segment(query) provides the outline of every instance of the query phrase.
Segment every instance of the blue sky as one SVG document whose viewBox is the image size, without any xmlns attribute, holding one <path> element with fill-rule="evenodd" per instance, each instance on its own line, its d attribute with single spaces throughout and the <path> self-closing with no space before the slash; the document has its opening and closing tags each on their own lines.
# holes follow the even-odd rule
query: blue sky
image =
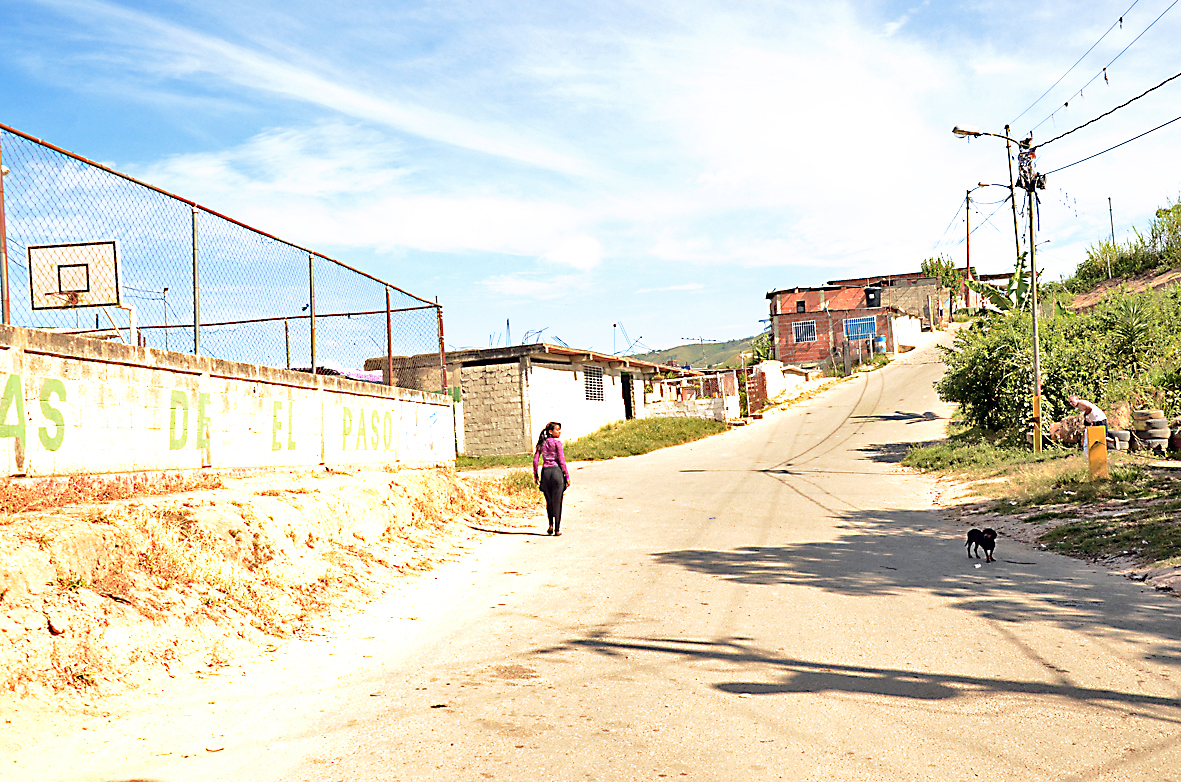
<svg viewBox="0 0 1181 782">
<path fill-rule="evenodd" d="M 4 44 L 0 51 L 0 121 L 317 250 L 444 304 L 449 345 L 479 347 L 502 338 L 507 317 L 515 339 L 542 327 L 573 345 L 606 351 L 618 349 L 613 322 L 656 349 L 694 338 L 725 340 L 754 334 L 766 316 L 765 291 L 856 275 L 915 270 L 923 258 L 942 251 L 963 262 L 963 191 L 979 182 L 1008 181 L 1002 141 L 954 139 L 949 130 L 959 123 L 999 132 L 1061 76 L 1133 2 L 1050 2 L 601 2 L 583 4 L 516 2 L 134 2 L 3 0 Z M 1092 243 L 1108 235 L 1107 197 L 1113 198 L 1117 239 L 1181 191 L 1181 121 L 1133 144 L 1050 177 L 1042 202 L 1039 257 L 1052 278 L 1071 271 Z M 1042 141 L 1101 113 L 1181 70 L 1181 6 L 1169 12 L 1080 97 L 1073 95 L 1173 1 L 1139 0 L 1094 52 L 1013 127 L 1020 135 L 1069 100 L 1034 136 Z M 1181 79 L 1099 123 L 1044 148 L 1038 166 L 1044 172 L 1092 154 L 1181 114 Z M 1012 267 L 1012 218 L 1006 207 L 972 236 L 973 263 L 985 273 Z M 976 193 L 981 202 L 999 201 L 1003 192 L 993 187 Z M 977 224 L 1001 205 L 980 203 Z"/>
</svg>

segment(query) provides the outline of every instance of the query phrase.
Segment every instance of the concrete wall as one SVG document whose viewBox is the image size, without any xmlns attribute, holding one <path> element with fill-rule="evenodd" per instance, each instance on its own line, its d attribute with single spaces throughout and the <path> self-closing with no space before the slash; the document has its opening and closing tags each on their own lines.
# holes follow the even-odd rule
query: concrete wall
<svg viewBox="0 0 1181 782">
<path fill-rule="evenodd" d="M 920 278 L 916 280 L 900 282 L 892 286 L 882 289 L 882 305 L 895 307 L 912 316 L 924 319 L 930 324 L 938 320 L 938 302 L 943 301 L 945 310 L 949 291 L 939 286 L 938 282 L 932 278 Z"/>
<path fill-rule="evenodd" d="M 902 346 L 916 347 L 922 339 L 921 334 L 922 321 L 918 318 L 907 315 L 892 317 L 895 345 L 890 346 L 898 353 Z"/>
<path fill-rule="evenodd" d="M 807 373 L 794 367 L 789 368 L 785 371 L 784 363 L 774 360 L 767 360 L 760 363 L 754 367 L 756 374 L 764 376 L 764 386 L 767 399 L 772 400 L 786 394 L 788 390 L 806 381 Z"/>
<path fill-rule="evenodd" d="M 90 473 L 217 468 L 305 466 L 320 464 L 438 464 L 454 460 L 453 409 L 447 397 L 328 377 L 0 325 L 0 378 L 4 382 L 0 406 L 0 456 L 9 475 L 45 476 Z"/>
<path fill-rule="evenodd" d="M 740 418 L 738 397 L 695 398 L 686 401 L 670 400 L 650 401 L 646 406 L 646 417 L 696 418 L 711 419 L 723 422 Z"/>
<path fill-rule="evenodd" d="M 619 369 L 596 364 L 603 369 L 603 401 L 586 400 L 585 377 L 581 364 L 572 364 L 567 368 L 560 365 L 532 362 L 528 378 L 528 392 L 532 440 L 526 450 L 531 450 L 541 429 L 550 421 L 559 421 L 563 426 L 562 441 L 568 442 L 595 431 L 607 424 L 625 419 L 622 380 Z M 636 383 L 643 387 L 643 379 L 638 374 L 633 376 L 633 394 Z"/>
<path fill-rule="evenodd" d="M 508 363 L 479 366 L 464 366 L 460 372 L 461 389 L 464 402 L 463 420 L 464 432 L 464 453 L 473 456 L 500 455 L 530 452 L 532 447 L 526 425 L 529 421 L 526 414 L 524 369 L 518 360 Z"/>
</svg>

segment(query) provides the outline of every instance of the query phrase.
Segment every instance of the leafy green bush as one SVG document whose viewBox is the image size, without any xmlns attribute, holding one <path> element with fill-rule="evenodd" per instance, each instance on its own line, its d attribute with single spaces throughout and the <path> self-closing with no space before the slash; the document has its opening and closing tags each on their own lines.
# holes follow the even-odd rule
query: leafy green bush
<svg viewBox="0 0 1181 782">
<path fill-rule="evenodd" d="M 1032 321 L 1029 313 L 1013 310 L 1005 313 L 996 313 L 959 332 L 952 346 L 944 349 L 944 360 L 948 368 L 937 388 L 942 400 L 960 403 L 960 412 L 966 423 L 990 431 L 1021 431 L 1032 418 L 1033 371 L 1032 364 Z M 1056 420 L 1073 411 L 1066 400 L 1071 393 L 1096 399 L 1106 376 L 1104 354 L 1095 322 L 1085 317 L 1059 316 L 1042 320 L 1040 331 L 1043 415 L 1047 420 Z"/>
<path fill-rule="evenodd" d="M 1181 286 L 1168 289 L 1130 293 L 1114 290 L 1089 313 L 1067 313 L 1058 309 L 1043 313 L 1040 323 L 1043 418 L 1051 422 L 1075 413 L 1066 400 L 1071 393 L 1090 399 L 1109 409 L 1121 402 L 1162 407 L 1170 417 L 1181 414 Z M 936 387 L 942 399 L 959 403 L 964 422 L 984 430 L 1010 432 L 1010 439 L 1018 442 L 1032 419 L 1032 321 L 1029 313 L 1013 310 L 984 317 L 958 333 L 952 346 L 943 350 L 948 370 Z"/>
</svg>

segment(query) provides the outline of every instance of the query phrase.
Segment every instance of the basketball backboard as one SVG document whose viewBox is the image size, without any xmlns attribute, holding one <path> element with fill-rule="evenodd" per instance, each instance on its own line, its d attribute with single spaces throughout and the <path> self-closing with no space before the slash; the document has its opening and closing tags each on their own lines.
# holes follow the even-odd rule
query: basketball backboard
<svg viewBox="0 0 1181 782">
<path fill-rule="evenodd" d="M 104 241 L 28 246 L 27 251 L 30 284 L 31 306 L 33 310 L 121 306 L 117 241 Z"/>
</svg>

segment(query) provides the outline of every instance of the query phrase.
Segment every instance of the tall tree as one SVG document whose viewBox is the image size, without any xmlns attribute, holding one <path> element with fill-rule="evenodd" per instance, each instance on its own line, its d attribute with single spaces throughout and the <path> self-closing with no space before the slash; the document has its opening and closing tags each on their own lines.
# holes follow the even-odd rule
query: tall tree
<svg viewBox="0 0 1181 782">
<path fill-rule="evenodd" d="M 941 287 L 949 288 L 949 307 L 948 314 L 950 318 L 955 313 L 955 304 L 963 284 L 963 279 L 961 273 L 950 258 L 942 255 L 934 258 L 929 258 L 922 261 L 921 270 L 924 275 L 938 280 Z"/>
</svg>

